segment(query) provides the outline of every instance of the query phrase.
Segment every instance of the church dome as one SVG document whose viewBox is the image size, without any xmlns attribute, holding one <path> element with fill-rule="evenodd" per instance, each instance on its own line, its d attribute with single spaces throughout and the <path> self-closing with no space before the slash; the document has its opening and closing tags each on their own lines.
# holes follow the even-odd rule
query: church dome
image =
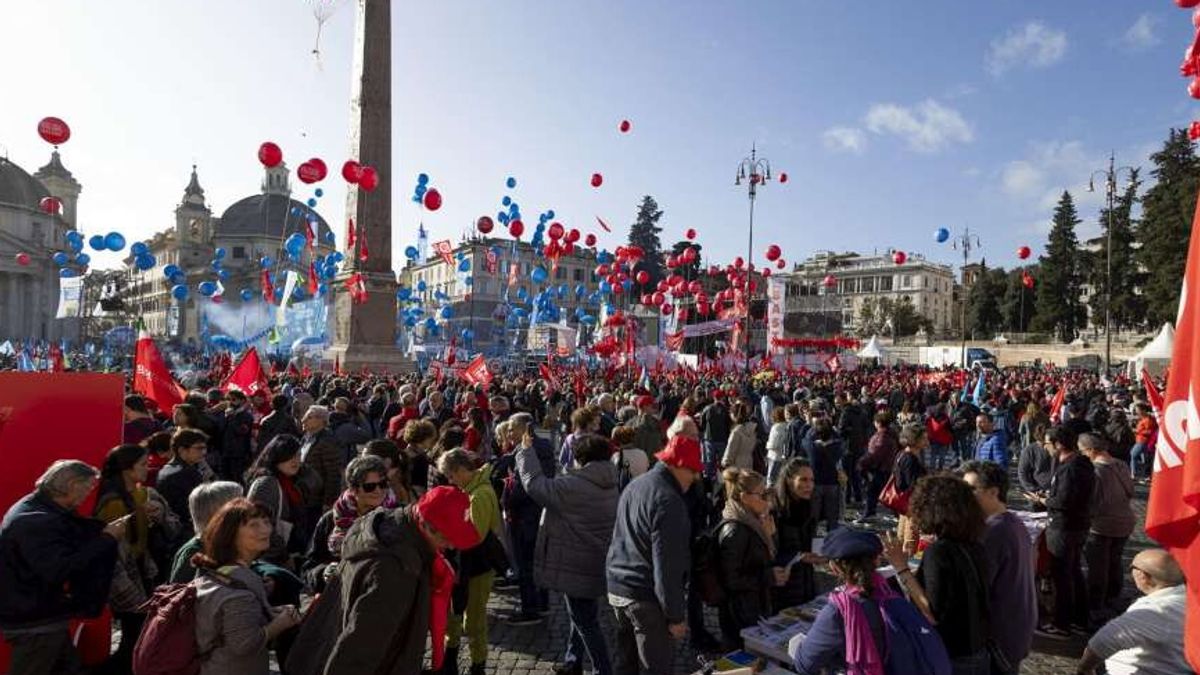
<svg viewBox="0 0 1200 675">
<path fill-rule="evenodd" d="M 222 215 L 214 233 L 216 237 L 234 236 L 279 238 L 295 232 L 300 232 L 309 214 L 317 215 L 319 243 L 328 245 L 330 228 L 322 217 L 304 204 L 284 194 L 256 194 L 239 200 L 227 208 Z M 298 210 L 298 215 L 293 215 L 294 210 Z"/>
<path fill-rule="evenodd" d="M 4 157 L 0 157 L 0 204 L 4 204 L 37 209 L 42 198 L 50 195 L 43 184 L 20 167 Z"/>
</svg>

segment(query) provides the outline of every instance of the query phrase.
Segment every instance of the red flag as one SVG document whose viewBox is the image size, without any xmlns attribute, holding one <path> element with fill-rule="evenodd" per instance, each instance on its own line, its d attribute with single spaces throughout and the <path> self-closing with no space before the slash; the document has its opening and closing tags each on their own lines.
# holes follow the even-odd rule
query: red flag
<svg viewBox="0 0 1200 675">
<path fill-rule="evenodd" d="M 348 219 L 346 242 L 345 247 L 347 251 L 352 251 L 356 244 L 357 236 L 355 224 L 353 218 Z"/>
<path fill-rule="evenodd" d="M 48 352 L 49 362 L 49 368 L 50 372 L 65 372 L 65 366 L 63 353 L 60 347 L 55 344 L 51 344 Z"/>
<path fill-rule="evenodd" d="M 319 283 L 314 261 L 310 261 L 310 265 L 308 275 L 308 286 L 307 290 L 310 297 L 315 297 L 319 288 Z"/>
<path fill-rule="evenodd" d="M 1060 413 L 1065 401 L 1066 389 L 1066 383 L 1062 383 L 1051 404 L 1051 409 L 1049 415 L 1052 424 L 1060 423 Z"/>
<path fill-rule="evenodd" d="M 306 246 L 309 251 L 313 250 L 315 235 L 313 229 L 315 226 L 315 221 L 311 222 L 306 222 L 303 228 L 303 232 L 306 242 Z"/>
<path fill-rule="evenodd" d="M 1153 410 L 1156 419 L 1161 427 L 1162 422 L 1163 400 L 1162 394 L 1157 388 L 1147 370 L 1144 367 L 1141 371 L 1141 378 L 1147 394 L 1147 398 Z"/>
<path fill-rule="evenodd" d="M 462 380 L 472 385 L 479 384 L 488 385 L 492 382 L 493 377 L 481 353 L 480 354 L 470 361 L 461 373 Z"/>
<path fill-rule="evenodd" d="M 358 255 L 360 260 L 365 263 L 369 260 L 369 255 L 367 237 L 363 236 L 358 237 L 359 249 Z"/>
<path fill-rule="evenodd" d="M 262 294 L 265 301 L 274 305 L 275 299 L 275 294 L 274 287 L 271 281 L 269 270 L 263 269 L 261 272 L 261 280 Z"/>
<path fill-rule="evenodd" d="M 1146 533 L 1169 549 L 1187 577 L 1187 617 L 1185 627 L 1185 652 L 1192 667 L 1200 670 L 1200 582 L 1200 501 L 1200 413 L 1197 409 L 1196 391 L 1200 386 L 1200 312 L 1196 307 L 1196 299 L 1200 297 L 1200 200 L 1194 215 L 1176 326 L 1177 330 L 1163 404 L 1145 525 Z"/>
<path fill-rule="evenodd" d="M 143 329 L 136 344 L 135 373 L 132 390 L 154 401 L 160 410 L 166 412 L 172 411 L 175 405 L 182 403 L 186 392 L 174 379 L 170 372 L 150 335 Z"/>
<path fill-rule="evenodd" d="M 249 397 L 261 392 L 270 394 L 268 378 L 262 367 L 256 348 L 250 347 L 242 356 L 227 379 L 221 384 L 221 390 L 238 389 Z"/>
<path fill-rule="evenodd" d="M 545 364 L 539 364 L 538 368 L 540 374 L 547 384 L 548 388 L 547 394 L 563 389 L 557 375 Z"/>
<path fill-rule="evenodd" d="M 679 352 L 682 348 L 684 340 L 684 333 L 682 328 L 674 333 L 666 333 L 664 337 L 667 349 L 674 352 Z"/>
</svg>

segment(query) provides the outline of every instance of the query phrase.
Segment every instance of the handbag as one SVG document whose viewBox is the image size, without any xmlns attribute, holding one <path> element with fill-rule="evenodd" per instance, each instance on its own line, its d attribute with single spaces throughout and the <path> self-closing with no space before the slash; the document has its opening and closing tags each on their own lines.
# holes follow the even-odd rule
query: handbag
<svg viewBox="0 0 1200 675">
<path fill-rule="evenodd" d="M 879 503 L 899 514 L 907 515 L 912 489 L 902 492 L 897 489 L 895 476 L 894 472 L 889 478 L 882 490 L 879 497 Z"/>
</svg>

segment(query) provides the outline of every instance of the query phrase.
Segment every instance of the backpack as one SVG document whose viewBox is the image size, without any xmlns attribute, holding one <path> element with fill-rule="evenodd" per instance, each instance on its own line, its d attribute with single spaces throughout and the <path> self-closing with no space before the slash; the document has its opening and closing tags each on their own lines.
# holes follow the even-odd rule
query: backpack
<svg viewBox="0 0 1200 675">
<path fill-rule="evenodd" d="M 626 488 L 633 478 L 629 461 L 625 456 L 623 450 L 618 450 L 618 495 Z"/>
<path fill-rule="evenodd" d="M 709 605 L 717 606 L 724 602 L 725 596 L 720 577 L 720 562 L 719 535 L 722 528 L 728 523 L 737 523 L 737 520 L 723 519 L 712 528 L 703 532 L 695 538 L 692 548 L 692 559 L 693 563 L 692 582 L 703 602 Z"/>
<path fill-rule="evenodd" d="M 220 645 L 220 640 L 207 650 L 201 651 L 196 641 L 196 628 L 197 580 L 160 586 L 139 609 L 146 614 L 144 625 L 135 645 L 132 659 L 132 672 L 136 675 L 199 675 L 201 663 Z M 239 581 L 213 574 L 220 582 L 235 588 L 246 588 Z"/>
<path fill-rule="evenodd" d="M 885 662 L 887 672 L 908 675 L 951 675 L 952 669 L 950 659 L 940 635 L 914 605 L 901 595 L 882 600 L 879 604 L 884 624 L 887 646 Z"/>
</svg>

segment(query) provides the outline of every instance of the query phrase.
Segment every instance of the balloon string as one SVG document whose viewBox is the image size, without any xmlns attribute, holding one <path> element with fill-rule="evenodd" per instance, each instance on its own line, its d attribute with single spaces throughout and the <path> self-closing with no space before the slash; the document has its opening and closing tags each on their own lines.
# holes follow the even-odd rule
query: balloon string
<svg viewBox="0 0 1200 675">
<path fill-rule="evenodd" d="M 320 49 L 320 43 L 322 35 L 323 27 L 325 20 L 317 16 L 317 30 L 314 42 L 312 53 L 314 57 L 316 68 L 323 73 L 323 68 Z"/>
</svg>

